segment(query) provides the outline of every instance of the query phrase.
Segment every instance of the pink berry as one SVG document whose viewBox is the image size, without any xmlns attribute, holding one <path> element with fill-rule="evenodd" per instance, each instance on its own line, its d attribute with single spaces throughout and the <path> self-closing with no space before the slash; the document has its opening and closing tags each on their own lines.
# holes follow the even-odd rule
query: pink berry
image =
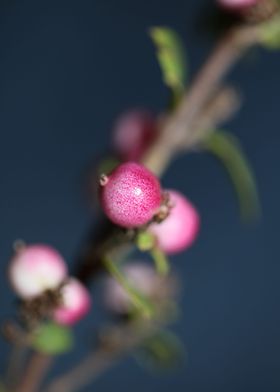
<svg viewBox="0 0 280 392">
<path fill-rule="evenodd" d="M 138 161 L 143 155 L 155 139 L 157 134 L 155 118 L 148 112 L 143 110 L 135 110 L 123 114 L 116 122 L 113 132 L 113 148 L 121 159 L 125 161 Z"/>
<path fill-rule="evenodd" d="M 67 274 L 67 268 L 65 262 L 60 254 L 50 246 L 38 244 L 34 245 L 24 246 L 18 250 L 12 259 L 9 268 L 9 276 L 11 284 L 18 295 L 23 298 L 27 299 L 38 296 L 48 289 L 56 289 L 64 280 Z"/>
<path fill-rule="evenodd" d="M 62 325 L 73 325 L 85 316 L 89 311 L 91 304 L 91 299 L 90 295 L 88 291 L 77 279 L 71 278 L 62 288 L 61 292 L 62 296 L 62 305 L 54 311 L 53 315 L 53 319 L 58 323 Z"/>
<path fill-rule="evenodd" d="M 109 219 L 117 225 L 128 228 L 137 227 L 145 224 L 150 221 L 159 208 L 161 201 L 161 190 L 159 181 L 151 172 L 142 165 L 132 162 L 128 162 L 120 165 L 107 177 L 101 177 L 101 189 L 100 196 L 102 208 Z"/>
<path fill-rule="evenodd" d="M 251 7 L 255 5 L 260 0 L 217 0 L 218 4 L 222 7 L 230 11 L 238 11 L 236 12 L 242 11 Z"/>
<path fill-rule="evenodd" d="M 152 267 L 142 262 L 135 262 L 132 264 L 127 265 L 123 268 L 123 272 L 127 279 L 136 290 L 150 299 L 156 301 L 156 302 L 165 300 L 175 296 L 177 292 L 177 283 L 174 278 L 169 276 L 164 278 L 158 275 Z M 106 279 L 105 284 L 104 301 L 107 308 L 116 313 L 126 313 L 133 308 L 133 304 L 130 299 L 129 295 L 119 283 L 113 278 L 110 277 Z"/>
<path fill-rule="evenodd" d="M 153 223 L 148 229 L 156 236 L 159 247 L 168 254 L 173 254 L 181 251 L 189 247 L 193 243 L 197 236 L 200 224 L 199 216 L 197 210 L 185 196 L 178 192 L 173 190 L 168 191 L 172 207 L 168 216 L 162 223 Z"/>
</svg>

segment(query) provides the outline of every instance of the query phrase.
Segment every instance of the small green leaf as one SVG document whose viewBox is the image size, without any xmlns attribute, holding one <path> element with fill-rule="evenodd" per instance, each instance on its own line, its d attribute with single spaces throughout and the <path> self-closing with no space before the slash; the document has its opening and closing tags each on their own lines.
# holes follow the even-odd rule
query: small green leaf
<svg viewBox="0 0 280 392">
<path fill-rule="evenodd" d="M 135 355 L 138 362 L 146 367 L 150 369 L 157 370 L 162 370 L 173 369 L 182 363 L 185 355 L 184 348 L 182 342 L 172 333 L 168 331 L 162 330 L 153 336 L 145 340 L 141 347 L 136 351 Z"/>
<path fill-rule="evenodd" d="M 274 50 L 279 50 L 280 48 L 280 17 L 278 17 L 264 24 L 261 30 L 261 41 L 264 46 L 269 49 Z"/>
<path fill-rule="evenodd" d="M 117 167 L 120 163 L 121 162 L 117 159 L 113 157 L 108 157 L 106 158 L 102 159 L 98 166 L 98 173 L 99 175 L 104 174 L 108 174 Z"/>
<path fill-rule="evenodd" d="M 154 315 L 155 311 L 154 305 L 150 302 L 148 298 L 144 296 L 144 295 L 134 288 L 132 284 L 118 267 L 117 263 L 112 260 L 107 256 L 103 261 L 105 266 L 107 270 L 116 280 L 120 284 L 130 297 L 131 301 L 138 310 L 142 312 L 145 317 L 150 318 Z"/>
<path fill-rule="evenodd" d="M 155 236 L 147 231 L 142 231 L 140 232 L 139 232 L 136 238 L 136 244 L 139 250 L 145 252 L 143 251 L 148 251 L 152 249 L 154 247 L 155 243 Z"/>
<path fill-rule="evenodd" d="M 42 353 L 50 355 L 55 355 L 63 353 L 69 351 L 73 346 L 73 337 L 72 333 L 70 329 L 66 327 L 58 325 L 52 322 L 48 322 L 41 325 L 34 333 L 32 340 L 32 345 L 34 349 Z"/>
<path fill-rule="evenodd" d="M 155 246 L 151 249 L 150 254 L 154 261 L 157 271 L 160 274 L 158 275 L 166 276 L 169 272 L 169 270 L 170 268 L 168 259 L 164 252 L 159 248 Z"/>
<path fill-rule="evenodd" d="M 257 190 L 254 175 L 238 141 L 232 134 L 220 131 L 213 132 L 204 142 L 203 146 L 220 160 L 226 168 L 231 179 L 239 200 L 241 216 L 245 219 L 257 218 L 260 214 L 260 204 Z"/>
<path fill-rule="evenodd" d="M 152 27 L 149 32 L 157 50 L 157 58 L 162 72 L 162 76 L 165 84 L 172 90 L 174 97 L 179 98 L 183 93 L 186 81 L 186 75 L 187 69 L 185 51 L 179 35 L 173 30 L 167 27 Z"/>
</svg>

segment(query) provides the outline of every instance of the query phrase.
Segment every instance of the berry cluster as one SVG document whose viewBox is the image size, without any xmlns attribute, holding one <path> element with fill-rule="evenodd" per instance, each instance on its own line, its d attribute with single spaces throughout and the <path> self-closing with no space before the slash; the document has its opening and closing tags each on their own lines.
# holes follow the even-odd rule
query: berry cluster
<svg viewBox="0 0 280 392">
<path fill-rule="evenodd" d="M 141 164 L 128 159 L 139 160 L 154 141 L 156 137 L 157 124 L 154 117 L 145 111 L 133 111 L 120 119 L 117 123 L 114 136 L 115 150 L 123 162 L 107 175 L 102 175 L 100 179 L 100 200 L 103 211 L 112 222 L 123 229 L 137 233 L 146 233 L 151 238 L 152 248 L 167 254 L 173 254 L 184 250 L 191 246 L 197 236 L 200 222 L 198 212 L 189 200 L 182 194 L 174 190 L 163 190 L 157 177 Z M 67 266 L 61 255 L 54 249 L 45 245 L 38 244 L 18 247 L 9 265 L 9 277 L 13 289 L 22 300 L 29 314 L 34 308 L 41 318 L 49 317 L 59 324 L 70 325 L 75 323 L 88 313 L 91 303 L 90 295 L 87 289 L 77 279 L 68 276 Z M 123 272 L 131 281 L 133 285 L 145 295 L 159 299 L 159 293 L 166 293 L 160 297 L 165 298 L 171 284 L 158 275 L 154 269 L 146 265 L 129 265 Z M 112 310 L 128 310 L 130 301 L 129 295 L 117 281 L 110 279 L 107 288 L 107 302 L 112 304 Z"/>
<path fill-rule="evenodd" d="M 77 322 L 88 313 L 91 303 L 90 295 L 86 288 L 75 278 L 68 277 L 66 264 L 62 257 L 56 250 L 49 246 L 39 244 L 35 245 L 21 246 L 13 257 L 9 265 L 9 276 L 11 284 L 14 290 L 23 301 L 38 301 L 38 299 L 43 298 L 45 293 L 57 293 L 58 303 L 53 305 L 53 309 L 49 309 L 51 318 L 58 323 L 64 325 L 71 325 Z"/>
<path fill-rule="evenodd" d="M 170 254 L 179 252 L 189 247 L 193 242 L 197 236 L 199 225 L 199 216 L 194 206 L 181 193 L 172 190 L 167 192 L 168 196 L 168 211 L 167 215 L 163 221 L 157 221 L 157 214 L 161 214 L 161 208 L 167 207 L 161 203 L 164 199 L 160 184 L 157 178 L 147 169 L 143 165 L 133 162 L 126 162 L 115 168 L 109 176 L 102 176 L 101 183 L 100 197 L 103 210 L 109 219 L 115 224 L 128 229 L 140 227 L 144 225 L 148 225 L 147 231 L 155 235 L 158 246 L 165 252 Z"/>
</svg>

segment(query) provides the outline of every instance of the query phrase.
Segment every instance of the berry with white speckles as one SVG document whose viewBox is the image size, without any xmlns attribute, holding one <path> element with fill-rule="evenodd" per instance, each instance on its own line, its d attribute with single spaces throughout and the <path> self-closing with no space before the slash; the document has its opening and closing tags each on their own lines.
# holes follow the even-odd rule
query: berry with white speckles
<svg viewBox="0 0 280 392">
<path fill-rule="evenodd" d="M 133 110 L 122 115 L 116 122 L 113 132 L 113 147 L 120 158 L 124 161 L 138 161 L 144 154 L 156 137 L 157 133 L 156 121 L 152 114 L 144 110 Z"/>
<path fill-rule="evenodd" d="M 199 216 L 197 210 L 185 196 L 178 192 L 170 189 L 168 192 L 170 199 L 170 203 L 172 207 L 168 216 L 162 223 L 154 223 L 149 227 L 149 231 L 153 233 L 156 236 L 159 247 L 168 254 L 173 254 L 184 250 L 191 246 L 197 236 L 199 230 L 200 222 Z"/>
<path fill-rule="evenodd" d="M 259 0 L 217 0 L 218 4 L 222 7 L 228 10 L 237 11 L 242 11 L 251 7 L 258 3 Z"/>
<path fill-rule="evenodd" d="M 101 204 L 104 211 L 108 218 L 114 223 L 122 227 L 129 228 L 138 227 L 145 224 L 151 220 L 160 207 L 161 199 L 161 188 L 158 179 L 147 169 L 142 165 L 132 162 L 128 162 L 118 166 L 106 179 L 102 176 L 100 195 Z"/>
<path fill-rule="evenodd" d="M 53 313 L 53 319 L 58 323 L 62 325 L 73 325 L 85 316 L 89 312 L 91 304 L 91 298 L 89 293 L 85 286 L 80 283 L 77 279 L 70 278 L 65 285 L 61 289 L 62 302 L 61 306 L 56 309 Z"/>
<path fill-rule="evenodd" d="M 53 248 L 46 245 L 37 244 L 33 245 L 23 246 L 17 250 L 9 265 L 9 279 L 14 290 L 22 299 L 29 299 L 41 295 L 46 290 L 56 289 L 63 281 L 67 275 L 67 268 L 64 260 L 60 254 Z"/>
</svg>

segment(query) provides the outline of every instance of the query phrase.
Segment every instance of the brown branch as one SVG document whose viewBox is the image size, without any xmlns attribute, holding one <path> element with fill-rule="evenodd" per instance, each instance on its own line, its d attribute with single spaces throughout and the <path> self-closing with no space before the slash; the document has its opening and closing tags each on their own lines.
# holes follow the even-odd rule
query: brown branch
<svg viewBox="0 0 280 392">
<path fill-rule="evenodd" d="M 217 126 L 229 120 L 237 111 L 240 108 L 241 100 L 239 95 L 234 88 L 230 87 L 221 87 L 215 94 L 211 100 L 204 108 L 201 117 L 194 121 L 193 128 L 195 132 L 190 133 L 186 139 L 184 144 L 183 142 L 178 149 L 178 151 L 182 150 L 183 152 L 197 147 L 206 136 L 211 132 L 215 130 Z"/>
<path fill-rule="evenodd" d="M 25 370 L 23 378 L 15 390 L 15 392 L 36 392 L 38 389 L 53 360 L 52 357 L 35 352 L 32 355 Z"/>
<path fill-rule="evenodd" d="M 154 144 L 143 159 L 143 163 L 159 176 L 161 176 L 172 159 L 176 154 L 182 144 L 186 144 L 186 140 L 196 132 L 194 124 L 201 115 L 206 104 L 213 95 L 219 88 L 224 78 L 234 65 L 238 61 L 245 51 L 253 45 L 258 43 L 260 26 L 239 26 L 232 29 L 223 37 L 214 50 L 205 64 L 202 68 L 193 82 L 191 87 L 186 93 L 176 111 L 169 118 L 163 128 L 157 143 Z"/>
<path fill-rule="evenodd" d="M 81 362 L 76 366 L 54 380 L 47 387 L 43 392 L 59 392 L 63 391 L 72 392 L 76 391 L 90 382 L 95 379 L 129 352 L 137 347 L 142 341 L 155 333 L 158 329 L 158 325 L 151 321 L 146 321 L 138 325 L 134 323 L 130 324 L 123 324 L 122 326 L 110 328 L 107 332 L 104 340 L 98 349 L 91 353 Z"/>
</svg>

